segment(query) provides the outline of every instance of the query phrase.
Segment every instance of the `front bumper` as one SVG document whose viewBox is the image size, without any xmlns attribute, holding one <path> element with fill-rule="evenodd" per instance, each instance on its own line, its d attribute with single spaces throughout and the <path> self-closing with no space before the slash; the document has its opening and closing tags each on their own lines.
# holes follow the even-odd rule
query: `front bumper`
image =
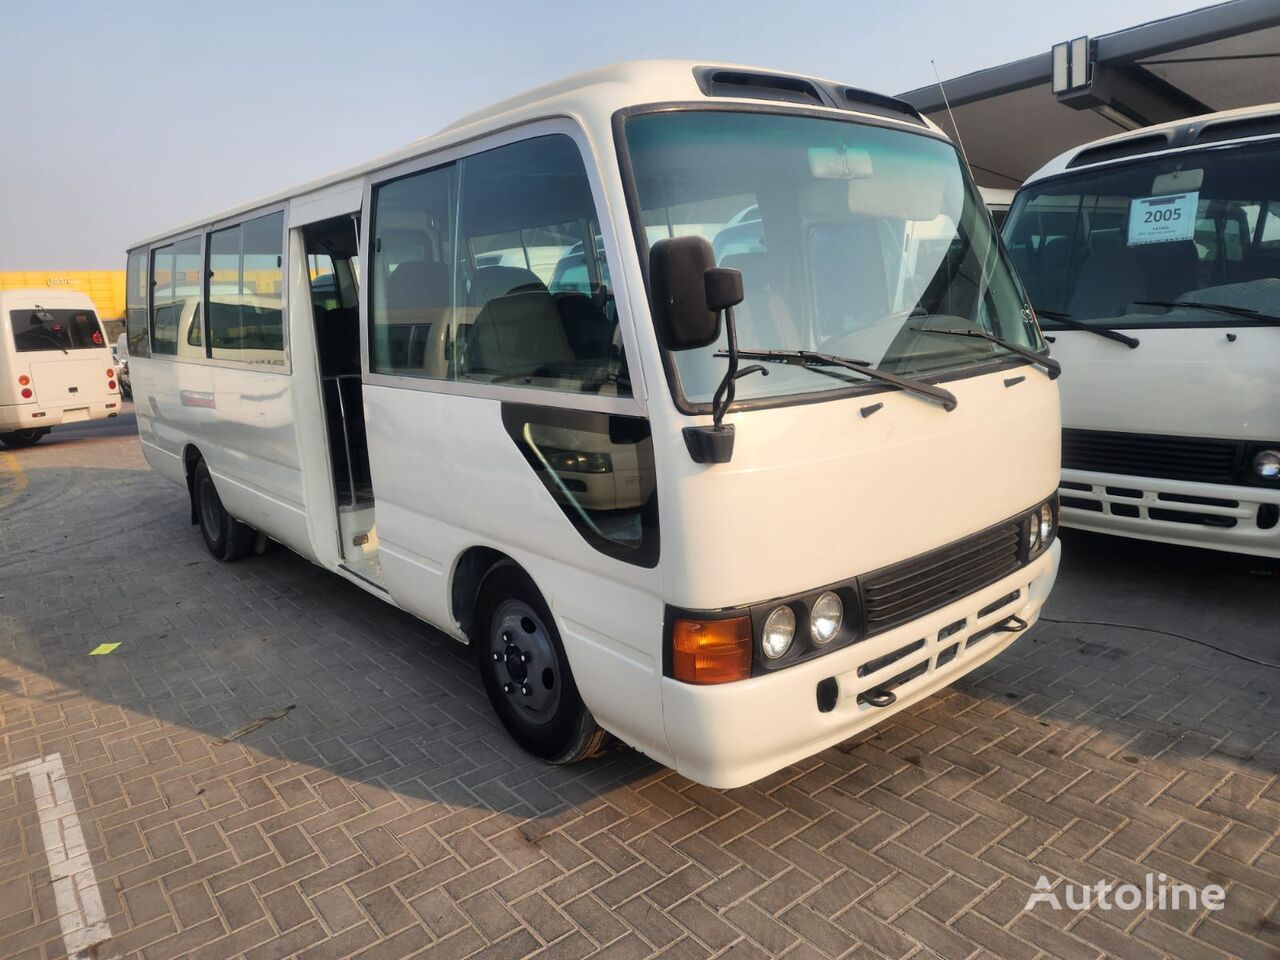
<svg viewBox="0 0 1280 960">
<path fill-rule="evenodd" d="M 1008 647 L 1026 628 L 1010 632 L 989 632 L 1017 616 L 1029 626 L 1035 622 L 1057 576 L 1061 546 L 1056 540 L 1044 554 L 1008 576 L 948 606 L 889 631 L 775 673 L 722 685 L 698 686 L 663 677 L 662 692 L 666 738 L 679 773 L 709 787 L 730 788 L 749 783 L 848 738 L 955 681 Z M 859 701 L 859 694 L 881 687 L 893 678 L 915 673 L 893 689 L 897 701 L 887 707 L 874 707 Z M 860 678 L 858 668 L 923 640 L 922 647 Z M 836 693 L 832 710 L 820 710 L 818 688 L 823 681 L 835 681 Z M 954 659 L 943 661 L 954 645 Z"/>
<path fill-rule="evenodd" d="M 1063 469 L 1060 490 L 1060 523 L 1066 527 L 1186 546 L 1207 548 L 1280 559 L 1280 491 L 1251 486 L 1204 483 Z"/>
</svg>

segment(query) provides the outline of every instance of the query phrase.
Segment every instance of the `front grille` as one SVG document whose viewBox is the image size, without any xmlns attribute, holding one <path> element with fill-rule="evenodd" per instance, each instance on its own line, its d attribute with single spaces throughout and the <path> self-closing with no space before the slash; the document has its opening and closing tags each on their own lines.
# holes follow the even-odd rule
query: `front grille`
<svg viewBox="0 0 1280 960">
<path fill-rule="evenodd" d="M 927 614 L 971 594 L 1017 570 L 1020 564 L 1019 549 L 1022 525 L 1016 521 L 1009 521 L 936 550 L 881 569 L 860 578 L 867 636 L 875 635 Z"/>
<path fill-rule="evenodd" d="M 1234 483 L 1239 475 L 1244 455 L 1244 445 L 1233 441 L 1070 429 L 1063 429 L 1062 434 L 1062 467 L 1067 469 L 1213 483 Z"/>
</svg>

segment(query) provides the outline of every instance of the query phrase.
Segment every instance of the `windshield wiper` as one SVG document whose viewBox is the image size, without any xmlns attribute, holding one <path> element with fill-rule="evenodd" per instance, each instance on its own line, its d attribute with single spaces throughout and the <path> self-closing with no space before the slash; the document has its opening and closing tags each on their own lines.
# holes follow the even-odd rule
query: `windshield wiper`
<svg viewBox="0 0 1280 960">
<path fill-rule="evenodd" d="M 947 412 L 955 410 L 958 405 L 957 397 L 946 389 L 917 380 L 888 373 L 877 368 L 866 362 L 818 352 L 795 350 L 756 350 L 739 348 L 738 354 L 744 358 L 786 363 L 803 366 L 838 366 L 860 373 L 871 379 L 878 380 L 939 402 Z"/>
<path fill-rule="evenodd" d="M 1122 343 L 1132 349 L 1138 348 L 1140 342 L 1137 338 L 1126 335 L 1116 330 L 1074 319 L 1068 314 L 1054 310 L 1035 308 L 1035 313 L 1039 316 L 1043 316 L 1060 323 L 1072 329 L 1087 331 L 1102 337 Z"/>
<path fill-rule="evenodd" d="M 1185 300 L 1159 301 L 1138 300 L 1132 302 L 1136 305 L 1170 308 L 1197 308 L 1264 322 L 1271 324 L 1280 324 L 1280 316 L 1264 313 L 1255 309 L 1241 306 Z"/>
<path fill-rule="evenodd" d="M 1050 379 L 1057 379 L 1061 372 L 1061 364 L 1047 355 L 1013 343 L 985 331 L 976 329 L 957 330 L 911 327 L 916 332 L 981 339 L 999 346 L 1044 368 Z"/>
</svg>

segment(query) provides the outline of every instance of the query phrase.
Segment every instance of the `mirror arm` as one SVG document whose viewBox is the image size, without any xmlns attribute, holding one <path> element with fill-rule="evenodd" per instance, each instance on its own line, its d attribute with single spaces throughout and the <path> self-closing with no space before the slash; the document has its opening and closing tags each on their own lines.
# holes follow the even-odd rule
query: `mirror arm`
<svg viewBox="0 0 1280 960">
<path fill-rule="evenodd" d="M 726 330 L 728 363 L 724 377 L 713 395 L 713 424 L 716 431 L 723 430 L 722 421 L 736 394 L 736 381 L 738 377 L 739 359 L 737 336 L 733 309 L 730 305 L 724 309 L 724 321 Z"/>
</svg>

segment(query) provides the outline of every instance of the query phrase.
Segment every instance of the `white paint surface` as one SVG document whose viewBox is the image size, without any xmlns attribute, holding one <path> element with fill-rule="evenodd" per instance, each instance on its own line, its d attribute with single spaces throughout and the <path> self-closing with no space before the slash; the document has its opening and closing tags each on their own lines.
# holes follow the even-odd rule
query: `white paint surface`
<svg viewBox="0 0 1280 960">
<path fill-rule="evenodd" d="M 54 752 L 46 757 L 17 764 L 0 771 L 0 780 L 27 776 L 31 781 L 65 948 L 70 960 L 110 960 L 111 955 L 100 953 L 97 948 L 110 939 L 111 933 L 60 755 Z"/>
</svg>

